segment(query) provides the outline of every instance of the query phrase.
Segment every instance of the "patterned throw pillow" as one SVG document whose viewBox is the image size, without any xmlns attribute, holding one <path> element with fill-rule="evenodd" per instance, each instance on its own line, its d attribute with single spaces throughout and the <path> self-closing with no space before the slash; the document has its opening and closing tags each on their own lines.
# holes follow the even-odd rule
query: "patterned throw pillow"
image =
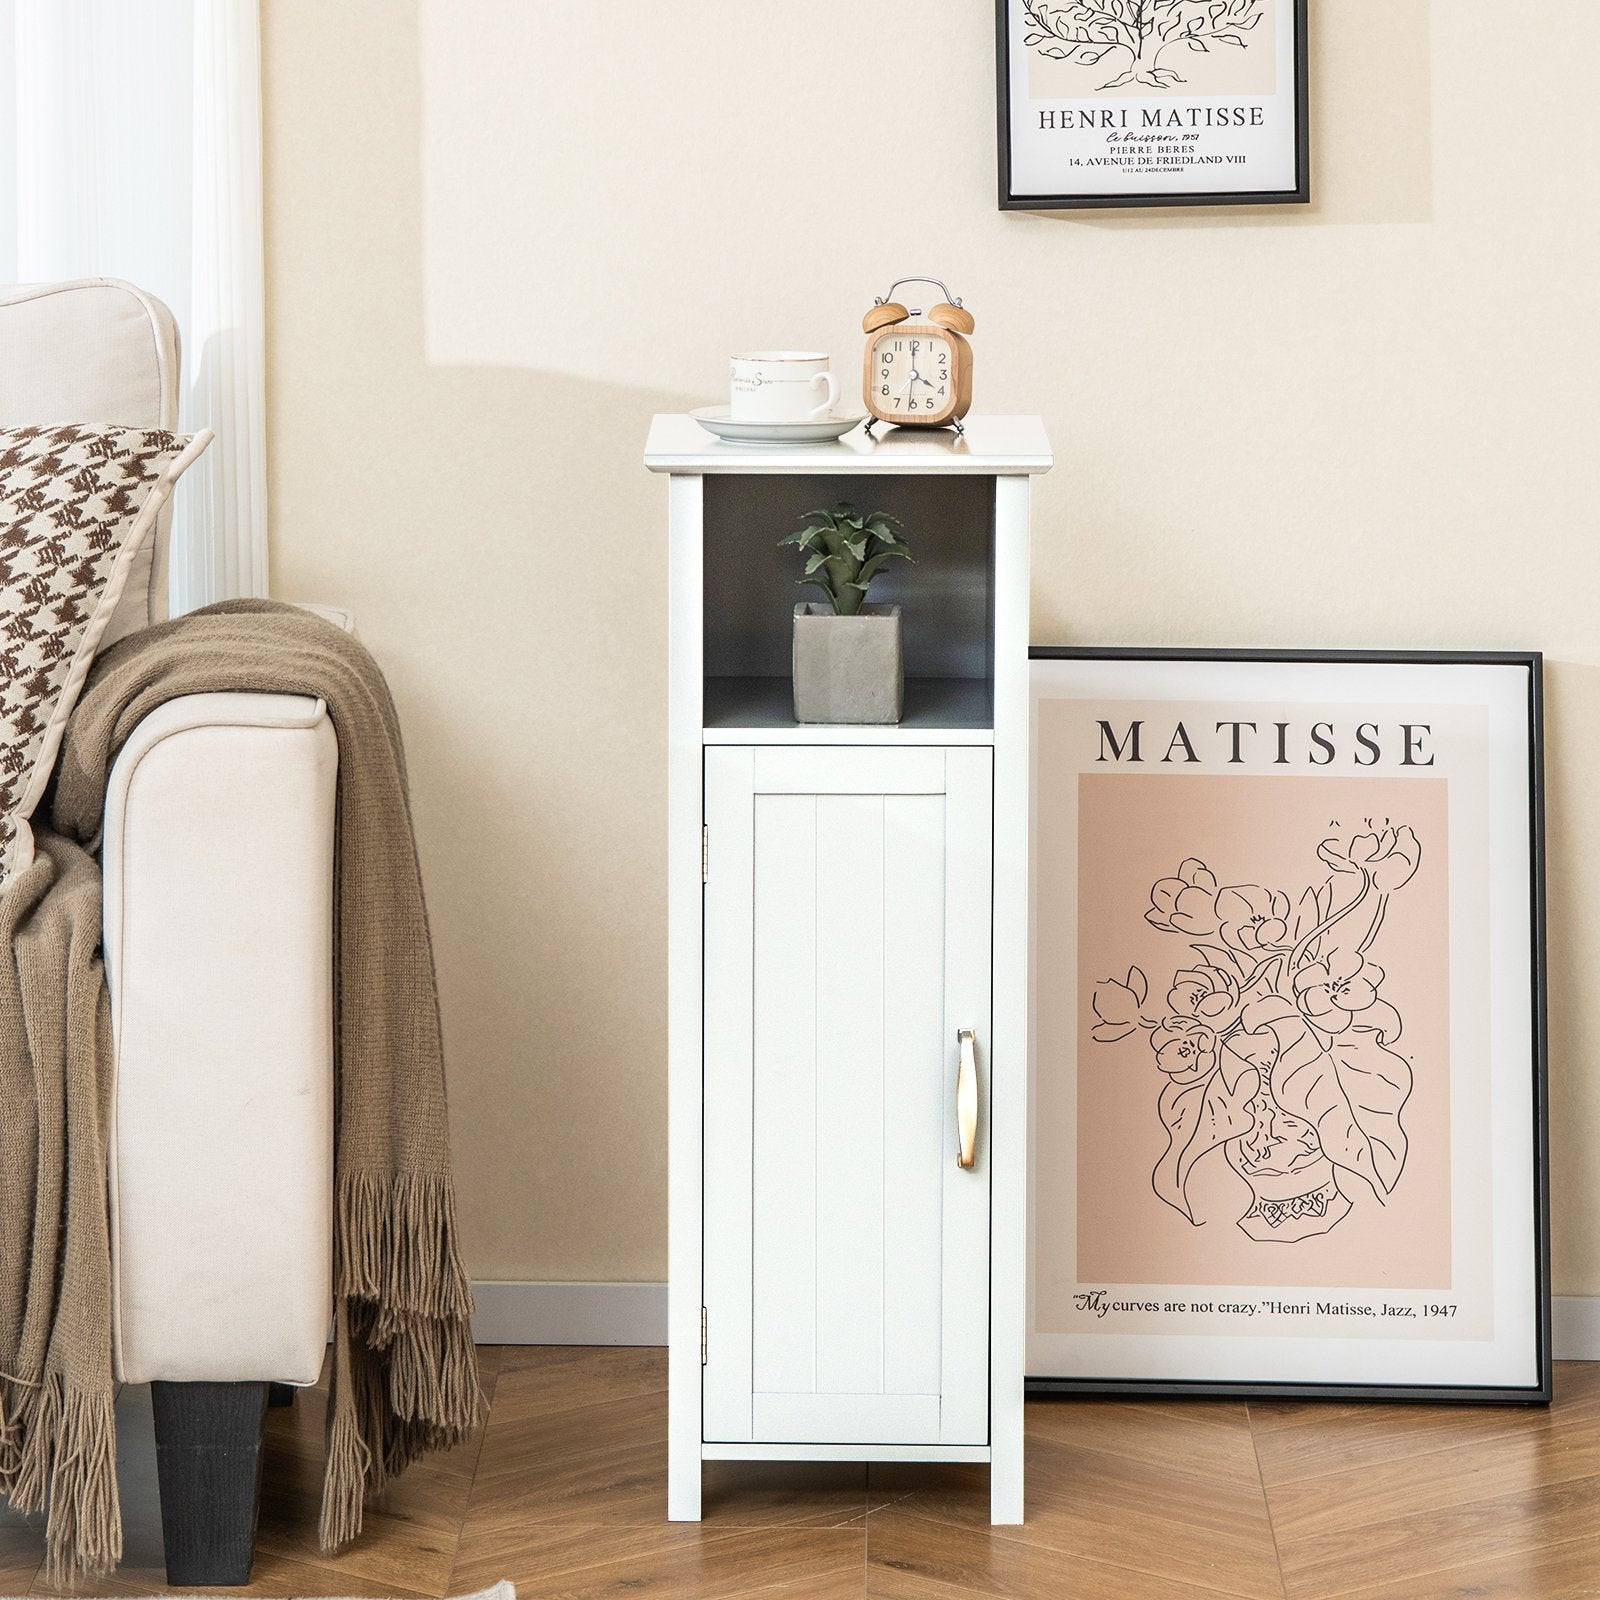
<svg viewBox="0 0 1600 1600">
<path fill-rule="evenodd" d="M 33 860 L 33 838 L 27 822 L 46 788 L 66 723 L 126 582 L 131 564 L 181 473 L 204 451 L 212 436 L 208 430 L 191 437 L 155 430 L 71 425 L 0 428 L 0 889 Z"/>
</svg>

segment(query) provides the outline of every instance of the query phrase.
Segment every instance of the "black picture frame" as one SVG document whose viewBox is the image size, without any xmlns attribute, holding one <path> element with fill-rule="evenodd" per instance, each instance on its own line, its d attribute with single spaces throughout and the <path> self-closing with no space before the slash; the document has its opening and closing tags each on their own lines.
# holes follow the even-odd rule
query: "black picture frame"
<svg viewBox="0 0 1600 1600">
<path fill-rule="evenodd" d="M 1221 663 L 1498 667 L 1520 669 L 1527 674 L 1527 813 L 1529 864 L 1529 992 L 1533 1195 L 1530 1214 L 1533 1228 L 1535 1382 L 1528 1385 L 1473 1385 L 1367 1382 L 1222 1382 L 1203 1379 L 1077 1377 L 1029 1371 L 1024 1384 L 1030 1397 L 1131 1396 L 1541 1406 L 1551 1402 L 1553 1378 L 1548 1115 L 1548 1058 L 1543 656 L 1539 651 L 1422 651 L 1102 647 L 1036 645 L 1030 648 L 1030 661 Z"/>
<path fill-rule="evenodd" d="M 1018 194 L 1013 183 L 1011 80 L 1012 33 L 1010 20 L 1011 0 L 996 0 L 996 66 L 998 206 L 1001 211 L 1040 211 L 1090 209 L 1143 209 L 1194 206 L 1249 206 L 1309 204 L 1311 199 L 1308 12 L 1309 0 L 1291 0 L 1296 31 L 1294 54 L 1296 80 L 1294 93 L 1295 183 L 1292 189 L 1182 193 L 1056 194 Z"/>
</svg>

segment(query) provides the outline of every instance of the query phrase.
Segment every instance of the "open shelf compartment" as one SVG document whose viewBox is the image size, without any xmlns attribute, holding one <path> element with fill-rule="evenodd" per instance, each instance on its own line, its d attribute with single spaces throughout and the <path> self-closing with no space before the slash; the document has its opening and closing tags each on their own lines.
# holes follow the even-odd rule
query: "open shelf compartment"
<svg viewBox="0 0 1600 1600">
<path fill-rule="evenodd" d="M 797 602 L 822 599 L 822 590 L 797 583 L 804 565 L 794 548 L 779 545 L 811 509 L 848 502 L 863 512 L 882 510 L 901 519 L 915 562 L 889 562 L 873 582 L 869 603 L 901 605 L 906 681 L 903 733 L 993 728 L 994 477 L 981 475 L 848 477 L 798 472 L 793 475 L 716 475 L 704 479 L 704 657 L 703 724 L 705 729 L 810 732 L 793 721 L 790 683 L 793 609 Z"/>
</svg>

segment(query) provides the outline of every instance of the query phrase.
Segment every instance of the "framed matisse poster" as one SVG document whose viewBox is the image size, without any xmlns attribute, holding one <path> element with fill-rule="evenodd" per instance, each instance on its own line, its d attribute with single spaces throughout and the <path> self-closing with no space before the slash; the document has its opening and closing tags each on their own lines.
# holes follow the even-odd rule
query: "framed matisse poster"
<svg viewBox="0 0 1600 1600">
<path fill-rule="evenodd" d="M 1000 209 L 1035 209 L 1220 204 L 1304 203 L 1309 200 L 1307 0 L 997 0 Z"/>
<path fill-rule="evenodd" d="M 1550 1395 L 1539 656 L 1036 650 L 1033 651 L 1034 916 L 1028 1375 L 1031 1388 L 1540 1402 Z"/>
</svg>

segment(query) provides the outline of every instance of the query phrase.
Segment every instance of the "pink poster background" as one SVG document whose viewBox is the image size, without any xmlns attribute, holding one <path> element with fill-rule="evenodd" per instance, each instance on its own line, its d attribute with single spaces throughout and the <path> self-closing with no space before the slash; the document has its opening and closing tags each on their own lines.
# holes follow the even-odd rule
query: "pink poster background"
<svg viewBox="0 0 1600 1600">
<path fill-rule="evenodd" d="M 1444 779 L 1155 774 L 1085 773 L 1078 778 L 1077 1280 L 1084 1283 L 1300 1286 L 1448 1290 L 1451 1286 L 1451 1227 L 1447 783 Z M 1153 884 L 1174 875 L 1187 857 L 1205 861 L 1221 886 L 1251 885 L 1287 894 L 1292 909 L 1305 888 L 1321 888 L 1331 874 L 1316 852 L 1321 840 L 1388 823 L 1410 825 L 1422 847 L 1417 873 L 1390 901 L 1382 928 L 1366 956 L 1384 970 L 1380 995 L 1402 1014 L 1405 1029 L 1391 1048 L 1412 1066 L 1413 1086 L 1400 1118 L 1408 1139 L 1405 1167 L 1384 1204 L 1358 1176 L 1339 1174 L 1352 1211 L 1327 1233 L 1289 1243 L 1252 1240 L 1236 1224 L 1253 1197 L 1219 1146 L 1195 1165 L 1187 1190 L 1195 1224 L 1155 1195 L 1151 1173 L 1168 1144 L 1157 1101 L 1164 1083 L 1144 1028 L 1115 1043 L 1093 1038 L 1095 984 L 1139 967 L 1150 979 L 1146 1012 L 1161 1013 L 1173 974 L 1200 964 L 1185 936 L 1156 930 L 1146 919 Z"/>
</svg>

